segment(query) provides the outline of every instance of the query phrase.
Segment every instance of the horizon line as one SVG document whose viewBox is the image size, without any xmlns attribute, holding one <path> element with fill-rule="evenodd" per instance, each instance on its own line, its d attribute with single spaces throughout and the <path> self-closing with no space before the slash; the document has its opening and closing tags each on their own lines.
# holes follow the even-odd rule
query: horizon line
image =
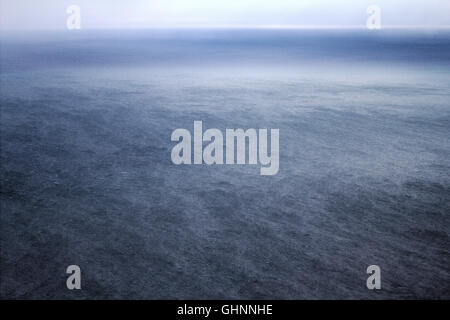
<svg viewBox="0 0 450 320">
<path fill-rule="evenodd" d="M 98 30 L 142 30 L 165 29 L 247 29 L 270 30 L 370 30 L 364 25 L 350 25 L 346 26 L 340 25 L 278 25 L 274 24 L 262 25 L 236 25 L 219 24 L 215 25 L 164 25 L 142 26 L 123 26 L 119 27 L 113 26 L 105 26 L 81 27 L 81 29 L 69 31 Z M 450 25 L 437 26 L 419 25 L 382 25 L 380 29 L 371 29 L 370 31 L 390 30 L 394 29 L 399 30 L 443 30 L 450 29 Z M 15 29 L 1 28 L 0 33 L 4 32 L 15 31 L 66 31 L 69 29 L 62 27 L 60 28 L 53 28 Z"/>
</svg>

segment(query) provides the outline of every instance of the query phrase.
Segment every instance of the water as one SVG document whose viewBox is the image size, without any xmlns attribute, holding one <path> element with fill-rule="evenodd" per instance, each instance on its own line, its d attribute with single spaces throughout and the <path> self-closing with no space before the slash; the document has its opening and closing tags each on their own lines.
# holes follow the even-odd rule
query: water
<svg viewBox="0 0 450 320">
<path fill-rule="evenodd" d="M 1 275 L 0 293 L 2 298 L 100 298 L 267 299 L 450 298 L 450 36 L 449 32 L 249 30 L 145 30 L 141 31 L 93 31 L 2 35 L 1 45 Z M 280 172 L 274 176 L 259 176 L 259 165 L 221 166 L 175 166 L 170 160 L 172 130 L 179 128 L 193 129 L 193 120 L 202 120 L 204 128 L 280 128 Z M 65 268 L 72 263 L 82 267 L 82 291 L 67 291 Z M 382 290 L 372 292 L 366 288 L 366 266 L 378 264 L 382 271 Z"/>
</svg>

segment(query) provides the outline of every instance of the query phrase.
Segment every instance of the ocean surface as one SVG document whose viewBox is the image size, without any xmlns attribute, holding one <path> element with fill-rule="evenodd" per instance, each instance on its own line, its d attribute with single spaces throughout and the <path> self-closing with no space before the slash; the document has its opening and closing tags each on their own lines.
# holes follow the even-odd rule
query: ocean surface
<svg viewBox="0 0 450 320">
<path fill-rule="evenodd" d="M 288 30 L 193 30 L 88 31 L 1 33 L 0 60 L 1 215 L 0 298 L 43 299 L 111 299 L 433 299 L 450 299 L 450 31 Z M 193 131 L 193 121 L 202 120 L 204 128 L 278 128 L 280 132 L 280 170 L 275 176 L 260 176 L 260 165 L 174 165 L 171 161 L 171 132 L 179 127 Z M 66 266 L 74 264 L 81 266 L 81 290 L 66 289 Z M 381 290 L 366 289 L 366 267 L 377 264 L 381 269 Z"/>
</svg>

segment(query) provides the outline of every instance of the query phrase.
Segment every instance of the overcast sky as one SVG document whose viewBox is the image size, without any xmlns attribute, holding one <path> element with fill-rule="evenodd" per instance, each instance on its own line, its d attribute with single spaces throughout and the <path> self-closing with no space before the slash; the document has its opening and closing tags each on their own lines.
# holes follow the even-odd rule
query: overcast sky
<svg viewBox="0 0 450 320">
<path fill-rule="evenodd" d="M 96 28 L 137 28 L 191 26 L 296 26 L 319 27 L 340 26 L 345 27 L 365 25 L 367 17 L 366 8 L 373 3 L 382 9 L 382 26 L 405 26 L 416 27 L 425 26 L 450 27 L 450 0 L 284 0 L 68 0 L 0 0 L 0 25 L 2 29 L 65 29 L 67 16 L 66 9 L 69 5 L 75 4 L 81 8 L 81 24 L 83 29 Z"/>
</svg>

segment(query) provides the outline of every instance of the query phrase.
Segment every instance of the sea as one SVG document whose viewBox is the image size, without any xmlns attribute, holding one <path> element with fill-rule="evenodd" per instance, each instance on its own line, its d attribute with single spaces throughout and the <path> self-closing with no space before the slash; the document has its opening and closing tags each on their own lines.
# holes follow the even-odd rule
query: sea
<svg viewBox="0 0 450 320">
<path fill-rule="evenodd" d="M 450 30 L 395 30 L 193 29 L 93 30 L 0 32 L 0 140 L 1 144 L 0 293 L 1 299 L 450 299 Z M 171 134 L 177 127 L 193 131 L 193 121 L 202 121 L 204 128 L 279 129 L 279 172 L 272 176 L 261 176 L 260 165 L 175 165 L 171 160 Z M 81 290 L 68 290 L 66 268 L 72 264 L 81 268 Z M 367 289 L 367 267 L 376 264 L 381 270 L 381 290 Z"/>
</svg>

